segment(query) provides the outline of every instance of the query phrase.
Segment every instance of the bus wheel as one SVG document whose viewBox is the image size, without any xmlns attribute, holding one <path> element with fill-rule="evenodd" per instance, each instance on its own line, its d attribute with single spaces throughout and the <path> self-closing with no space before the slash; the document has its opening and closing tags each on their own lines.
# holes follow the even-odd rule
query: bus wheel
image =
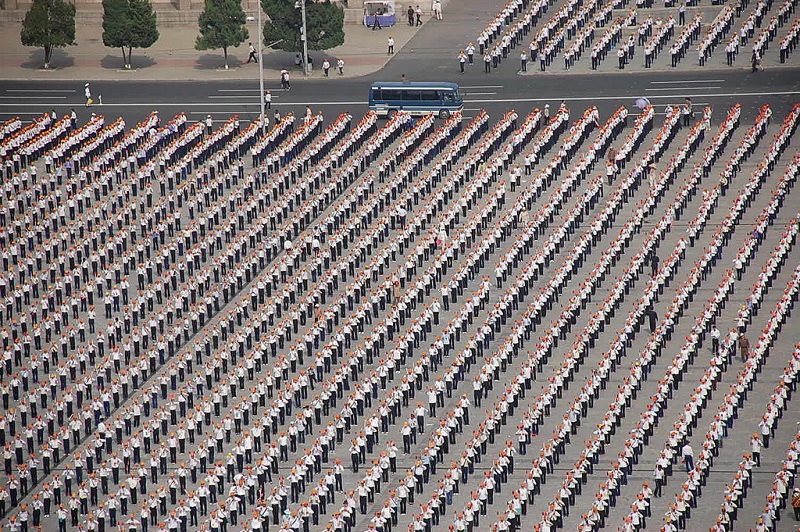
<svg viewBox="0 0 800 532">
<path fill-rule="evenodd" d="M 388 119 L 393 119 L 398 113 L 399 112 L 395 109 L 390 109 L 387 114 Z"/>
<path fill-rule="evenodd" d="M 441 109 L 443 110 L 440 110 L 438 115 L 440 119 L 445 120 L 449 118 L 451 114 L 449 110 L 445 109 Z"/>
</svg>

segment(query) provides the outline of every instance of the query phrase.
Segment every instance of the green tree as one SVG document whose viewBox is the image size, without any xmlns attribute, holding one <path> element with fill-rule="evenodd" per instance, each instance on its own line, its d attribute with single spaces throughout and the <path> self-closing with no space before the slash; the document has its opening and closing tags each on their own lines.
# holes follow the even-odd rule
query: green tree
<svg viewBox="0 0 800 532">
<path fill-rule="evenodd" d="M 271 46 L 284 51 L 302 52 L 302 20 L 299 0 L 261 0 L 263 9 L 269 18 L 263 28 L 263 36 L 266 43 L 276 43 Z M 343 8 L 327 0 L 319 2 L 311 0 L 306 0 L 306 23 L 308 35 L 308 50 L 326 50 L 344 44 L 344 13 Z"/>
<path fill-rule="evenodd" d="M 245 26 L 246 19 L 241 0 L 205 0 L 205 10 L 200 14 L 198 23 L 200 32 L 195 45 L 197 50 L 207 50 L 222 49 L 224 56 L 224 67 L 228 69 L 228 48 L 239 46 L 249 38 L 249 32 Z"/>
<path fill-rule="evenodd" d="M 149 0 L 103 0 L 104 15 L 103 20 L 103 41 L 106 46 L 121 49 L 123 58 L 124 68 L 131 69 L 132 48 L 147 48 L 153 45 L 159 38 L 156 14 Z"/>
<path fill-rule="evenodd" d="M 40 47 L 44 48 L 44 60 L 43 65 L 45 69 L 49 68 L 53 50 L 57 48 L 75 44 L 75 6 L 62 0 L 34 0 L 25 16 L 21 31 L 21 43 L 25 46 Z"/>
</svg>

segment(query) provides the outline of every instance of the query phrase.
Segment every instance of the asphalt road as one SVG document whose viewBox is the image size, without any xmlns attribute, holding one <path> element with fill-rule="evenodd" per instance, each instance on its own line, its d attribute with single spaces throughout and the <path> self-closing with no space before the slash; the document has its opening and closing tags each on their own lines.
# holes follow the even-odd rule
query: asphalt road
<svg viewBox="0 0 800 532">
<path fill-rule="evenodd" d="M 266 87 L 273 91 L 273 105 L 284 113 L 290 110 L 301 113 L 307 105 L 329 114 L 347 111 L 359 116 L 366 110 L 369 86 L 372 82 L 405 79 L 417 81 L 454 81 L 460 83 L 465 96 L 465 114 L 484 107 L 492 116 L 512 108 L 524 113 L 547 102 L 553 104 L 565 99 L 578 108 L 597 105 L 603 115 L 622 105 L 633 106 L 635 98 L 646 97 L 656 105 L 682 102 L 684 97 L 691 96 L 696 104 L 709 104 L 722 109 L 740 101 L 748 110 L 767 102 L 778 112 L 785 111 L 800 99 L 800 67 L 779 68 L 753 74 L 748 69 L 695 71 L 690 74 L 665 72 L 657 73 L 558 74 L 550 73 L 521 76 L 509 69 L 501 69 L 490 75 L 485 75 L 477 64 L 461 77 L 443 51 L 430 59 L 433 64 L 448 62 L 445 69 L 427 68 L 428 61 L 420 61 L 409 52 L 396 57 L 377 73 L 357 79 L 293 79 L 291 91 L 282 91 L 277 80 L 266 80 Z M 108 117 L 122 116 L 129 122 L 141 119 L 156 108 L 167 118 L 183 110 L 193 121 L 208 114 L 220 119 L 236 114 L 246 121 L 259 115 L 258 82 L 256 78 L 252 81 L 199 82 L 148 82 L 126 81 L 92 83 L 93 93 L 102 97 L 102 105 L 95 105 L 92 112 L 101 112 Z M 30 117 L 52 108 L 61 114 L 74 107 L 80 114 L 84 108 L 83 83 L 72 81 L 0 81 L 0 120 L 19 114 Z"/>
</svg>

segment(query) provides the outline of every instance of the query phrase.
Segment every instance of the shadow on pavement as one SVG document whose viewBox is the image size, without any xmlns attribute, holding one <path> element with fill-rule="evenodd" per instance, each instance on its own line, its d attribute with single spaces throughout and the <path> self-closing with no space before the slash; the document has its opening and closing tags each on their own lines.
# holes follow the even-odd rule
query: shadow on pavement
<svg viewBox="0 0 800 532">
<path fill-rule="evenodd" d="M 123 70 L 124 65 L 121 53 L 115 54 L 109 54 L 103 57 L 100 62 L 100 66 L 104 69 L 119 70 Z M 132 70 L 136 70 L 151 67 L 158 64 L 154 58 L 142 55 L 138 56 L 136 54 L 136 50 L 134 50 L 131 60 L 131 64 Z"/>
<path fill-rule="evenodd" d="M 49 70 L 55 70 L 74 66 L 75 62 L 74 58 L 68 55 L 66 51 L 62 49 L 53 50 Z M 44 70 L 43 68 L 44 51 L 41 49 L 37 49 L 32 51 L 28 59 L 19 65 L 24 69 L 39 70 Z"/>
<path fill-rule="evenodd" d="M 198 57 L 195 64 L 194 68 L 198 70 L 211 70 L 224 69 L 225 63 L 223 54 L 219 53 L 220 54 L 205 54 Z M 242 66 L 244 62 L 235 56 L 228 54 L 228 64 L 229 68 L 237 68 Z"/>
</svg>

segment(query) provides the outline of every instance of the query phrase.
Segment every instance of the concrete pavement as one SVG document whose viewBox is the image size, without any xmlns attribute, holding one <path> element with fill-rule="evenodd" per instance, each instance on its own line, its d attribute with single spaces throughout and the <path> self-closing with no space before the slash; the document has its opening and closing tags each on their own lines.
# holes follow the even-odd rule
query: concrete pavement
<svg viewBox="0 0 800 532">
<path fill-rule="evenodd" d="M 133 49 L 132 70 L 123 70 L 120 50 L 104 47 L 102 40 L 102 26 L 94 24 L 79 24 L 77 28 L 76 46 L 55 50 L 50 70 L 42 69 L 43 50 L 22 46 L 19 38 L 21 24 L 13 22 L 1 22 L 0 30 L 0 78 L 7 80 L 36 80 L 40 81 L 73 80 L 163 81 L 169 80 L 222 81 L 258 79 L 258 66 L 253 63 L 247 64 L 248 43 L 228 50 L 229 69 L 225 70 L 222 50 L 199 52 L 193 46 L 199 31 L 195 24 L 161 28 L 159 40 L 149 49 Z M 331 77 L 339 77 L 335 72 L 336 60 L 340 58 L 345 62 L 344 77 L 350 78 L 367 75 L 378 70 L 392 57 L 387 54 L 387 39 L 391 35 L 395 42 L 395 54 L 399 52 L 420 28 L 402 24 L 376 31 L 357 24 L 346 24 L 345 29 L 345 44 L 324 52 L 309 52 L 313 62 L 312 79 L 323 78 L 321 67 L 324 58 L 328 58 L 332 64 Z M 277 80 L 281 69 L 291 69 L 294 78 L 302 77 L 302 70 L 294 65 L 295 53 L 270 50 L 264 50 L 265 79 Z M 259 32 L 255 23 L 248 23 L 251 41 L 255 43 Z"/>
</svg>

